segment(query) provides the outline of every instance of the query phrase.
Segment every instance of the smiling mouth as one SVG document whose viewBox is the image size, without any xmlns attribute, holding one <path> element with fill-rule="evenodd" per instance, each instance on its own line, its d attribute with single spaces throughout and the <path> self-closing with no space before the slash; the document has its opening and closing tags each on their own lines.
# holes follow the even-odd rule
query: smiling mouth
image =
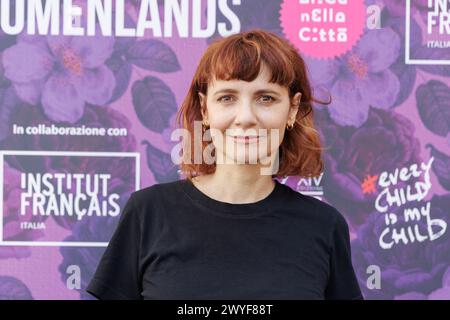
<svg viewBox="0 0 450 320">
<path fill-rule="evenodd" d="M 256 142 L 258 141 L 260 137 L 258 136 L 228 136 L 231 138 L 236 142 L 251 143 Z"/>
</svg>

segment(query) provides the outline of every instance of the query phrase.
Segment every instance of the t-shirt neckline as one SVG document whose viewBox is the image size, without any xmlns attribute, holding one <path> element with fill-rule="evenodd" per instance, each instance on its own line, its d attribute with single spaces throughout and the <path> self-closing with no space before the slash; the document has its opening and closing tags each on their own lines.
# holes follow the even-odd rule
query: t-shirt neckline
<svg viewBox="0 0 450 320">
<path fill-rule="evenodd" d="M 264 198 L 255 202 L 251 203 L 234 204 L 234 203 L 223 202 L 212 198 L 205 194 L 200 190 L 188 179 L 183 179 L 181 185 L 182 189 L 190 199 L 203 207 L 211 210 L 220 214 L 239 217 L 251 217 L 266 213 L 276 207 L 283 191 L 283 185 L 274 178 L 275 185 L 274 189 Z"/>
</svg>

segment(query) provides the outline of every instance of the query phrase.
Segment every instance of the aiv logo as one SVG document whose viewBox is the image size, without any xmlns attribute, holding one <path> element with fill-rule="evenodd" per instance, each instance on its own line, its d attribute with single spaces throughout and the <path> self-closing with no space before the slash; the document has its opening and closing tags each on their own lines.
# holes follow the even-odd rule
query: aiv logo
<svg viewBox="0 0 450 320">
<path fill-rule="evenodd" d="M 301 177 L 302 178 L 294 177 L 299 180 L 295 183 L 295 190 L 303 194 L 312 196 L 320 200 L 324 197 L 323 187 L 321 184 L 323 176 L 323 172 L 317 177 L 311 177 L 307 178 Z M 294 178 L 289 176 L 280 181 L 284 184 L 288 184 L 287 182 L 288 178 Z"/>
</svg>

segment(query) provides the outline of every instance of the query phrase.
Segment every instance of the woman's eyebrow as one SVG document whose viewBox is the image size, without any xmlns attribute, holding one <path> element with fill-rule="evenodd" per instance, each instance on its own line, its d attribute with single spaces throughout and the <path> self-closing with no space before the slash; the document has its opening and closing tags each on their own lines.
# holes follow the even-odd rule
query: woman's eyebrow
<svg viewBox="0 0 450 320">
<path fill-rule="evenodd" d="M 213 95 L 216 95 L 224 93 L 239 93 L 239 90 L 234 89 L 230 88 L 225 88 L 227 89 L 222 89 L 215 92 Z M 271 89 L 260 89 L 255 92 L 255 94 L 270 93 L 275 95 L 279 95 L 279 93 L 278 92 Z"/>
<path fill-rule="evenodd" d="M 239 91 L 234 89 L 228 88 L 224 89 L 222 89 L 215 92 L 214 95 L 217 95 L 223 93 L 238 93 Z"/>
</svg>

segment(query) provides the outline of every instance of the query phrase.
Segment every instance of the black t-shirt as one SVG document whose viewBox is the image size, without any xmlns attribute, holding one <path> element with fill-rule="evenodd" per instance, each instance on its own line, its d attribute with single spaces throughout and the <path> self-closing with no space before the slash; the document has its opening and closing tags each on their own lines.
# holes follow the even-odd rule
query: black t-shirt
<svg viewBox="0 0 450 320">
<path fill-rule="evenodd" d="M 219 201 L 209 197 L 194 186 L 191 181 L 186 179 L 173 182 L 156 184 L 133 193 L 124 207 L 117 227 L 86 290 L 95 297 L 101 299 L 268 299 L 363 299 L 352 265 L 348 225 L 342 215 L 333 207 L 317 199 L 297 192 L 276 180 L 276 186 L 268 196 L 254 203 L 234 204 Z"/>
</svg>

